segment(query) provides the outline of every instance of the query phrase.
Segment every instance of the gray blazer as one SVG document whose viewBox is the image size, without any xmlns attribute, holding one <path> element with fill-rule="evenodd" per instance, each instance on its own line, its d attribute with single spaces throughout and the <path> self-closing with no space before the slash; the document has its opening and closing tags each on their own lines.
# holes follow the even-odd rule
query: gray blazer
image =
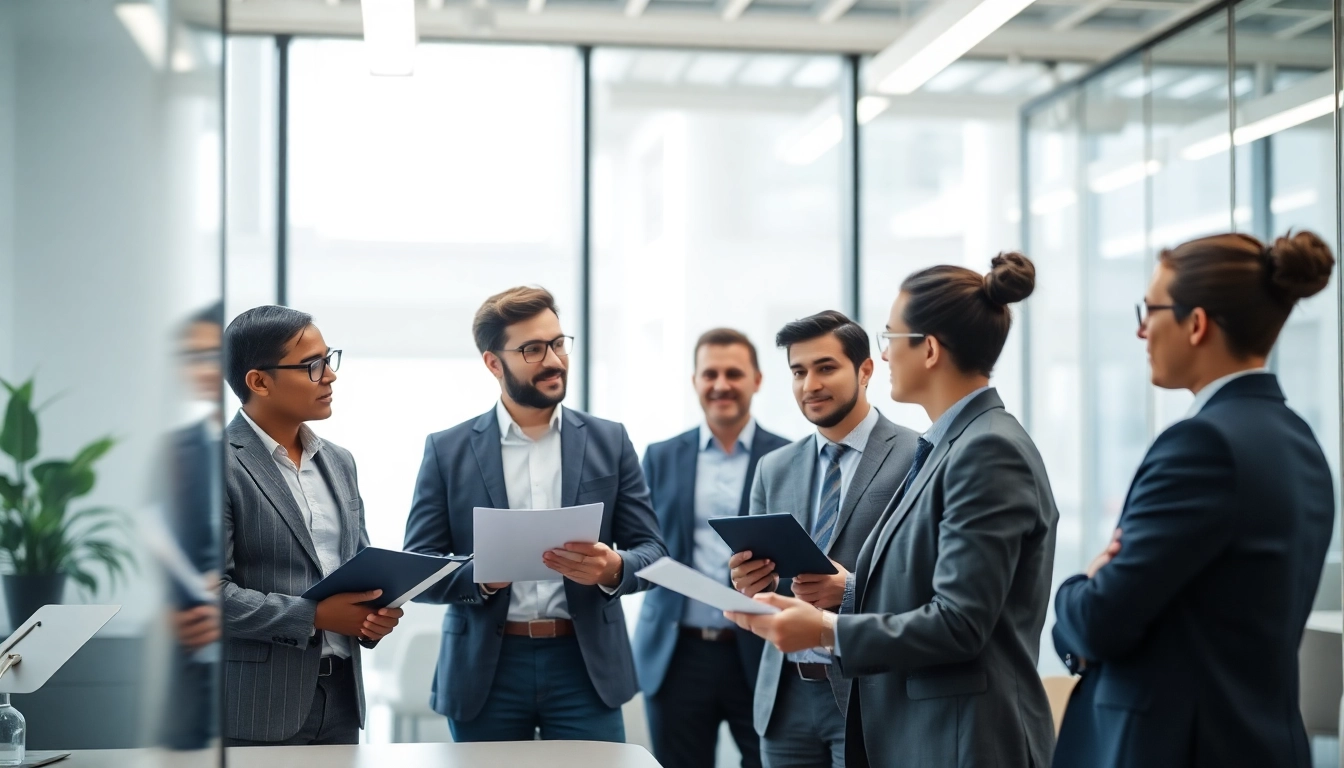
<svg viewBox="0 0 1344 768">
<path fill-rule="evenodd" d="M 1053 718 L 1036 668 L 1041 634 L 1050 595 L 1057 512 L 1045 468 L 1032 440 L 991 388 L 970 401 L 936 447 L 902 499 L 893 501 L 859 556 L 856 589 L 857 615 L 840 615 L 836 627 L 839 670 L 846 677 L 857 677 L 848 711 L 846 763 L 853 768 L 866 765 L 941 768 L 994 766 L 1043 768 L 1050 764 L 1054 743 Z"/>
<path fill-rule="evenodd" d="M 280 471 L 249 424 L 239 414 L 226 429 L 227 440 L 222 535 L 225 550 L 221 590 L 224 625 L 224 736 L 257 741 L 279 741 L 295 736 L 309 712 L 316 689 L 323 634 L 313 632 L 316 602 L 296 597 L 323 577 L 309 529 Z M 326 441 L 314 460 L 342 509 L 341 560 L 345 562 L 368 543 L 353 457 L 347 450 Z M 362 723 L 365 708 L 358 643 L 350 644 Z"/>
<path fill-rule="evenodd" d="M 827 555 L 851 572 L 855 570 L 860 549 L 912 464 L 918 435 L 910 429 L 896 425 L 880 413 L 843 500 Z M 750 515 L 789 512 L 808 530 L 813 506 L 816 458 L 815 435 L 809 435 L 762 458 L 752 488 Z M 762 654 L 754 700 L 754 726 L 759 735 L 764 736 L 774 709 L 780 677 L 787 657 L 767 642 Z M 830 681 L 842 714 L 847 710 L 850 682 L 835 673 Z M 791 595 L 791 580 L 780 580 L 779 593 Z"/>
</svg>

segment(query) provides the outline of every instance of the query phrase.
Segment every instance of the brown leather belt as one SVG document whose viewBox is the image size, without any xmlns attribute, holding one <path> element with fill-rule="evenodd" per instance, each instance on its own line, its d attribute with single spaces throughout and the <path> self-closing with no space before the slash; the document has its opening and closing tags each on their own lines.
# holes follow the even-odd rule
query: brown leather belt
<svg viewBox="0 0 1344 768">
<path fill-rule="evenodd" d="M 539 619 L 525 622 L 509 621 L 505 623 L 505 634 L 510 635 L 534 638 L 551 638 L 575 635 L 573 621 L 566 619 Z"/>
<path fill-rule="evenodd" d="M 684 637 L 709 642 L 734 642 L 736 638 L 736 631 L 732 628 L 706 628 L 682 626 L 679 633 Z"/>
<path fill-rule="evenodd" d="M 794 667 L 797 673 L 801 679 L 809 681 L 824 681 L 828 680 L 828 674 L 830 665 L 818 663 L 805 663 L 789 662 L 790 666 Z"/>
</svg>

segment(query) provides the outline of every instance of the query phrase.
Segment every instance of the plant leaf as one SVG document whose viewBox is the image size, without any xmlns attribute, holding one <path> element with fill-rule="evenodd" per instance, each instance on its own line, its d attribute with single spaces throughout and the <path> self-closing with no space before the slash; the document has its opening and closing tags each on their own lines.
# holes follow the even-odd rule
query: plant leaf
<svg viewBox="0 0 1344 768">
<path fill-rule="evenodd" d="M 31 460 L 37 456 L 39 432 L 36 416 L 31 406 L 31 398 L 33 381 L 30 380 L 18 388 L 5 384 L 11 395 L 5 411 L 3 425 L 0 425 L 0 450 L 12 457 L 17 463 L 23 463 Z"/>
<path fill-rule="evenodd" d="M 3 501 L 5 509 L 16 509 L 20 506 L 24 493 L 24 485 L 16 483 L 6 476 L 0 475 L 0 501 Z"/>
<path fill-rule="evenodd" d="M 104 437 L 84 447 L 71 462 L 74 467 L 81 468 L 87 468 L 107 453 L 115 444 L 115 440 L 110 437 Z"/>
</svg>

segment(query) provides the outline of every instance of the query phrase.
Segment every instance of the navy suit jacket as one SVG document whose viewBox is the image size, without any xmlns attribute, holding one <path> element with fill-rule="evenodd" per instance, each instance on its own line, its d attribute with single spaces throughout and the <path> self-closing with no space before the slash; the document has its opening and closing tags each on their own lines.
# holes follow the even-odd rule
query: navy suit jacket
<svg viewBox="0 0 1344 768">
<path fill-rule="evenodd" d="M 563 506 L 604 503 L 600 540 L 620 553 L 623 559 L 622 580 L 614 596 L 597 587 L 564 580 L 566 599 L 587 671 L 597 693 L 608 707 L 618 708 L 637 693 L 636 677 L 620 597 L 651 586 L 634 573 L 667 554 L 636 454 L 623 426 L 565 407 L 561 432 L 562 471 L 561 498 Z M 493 408 L 485 414 L 428 437 L 403 544 L 406 551 L 440 555 L 473 553 L 473 511 L 475 507 L 509 508 L 496 412 Z M 495 674 L 511 593 L 510 587 L 484 598 L 474 580 L 474 564 L 468 563 L 416 599 L 421 602 L 447 603 L 440 653 L 432 686 L 431 705 L 435 711 L 457 721 L 476 718 L 487 700 Z"/>
<path fill-rule="evenodd" d="M 669 556 L 686 565 L 694 567 L 695 493 L 699 445 L 699 427 L 668 440 L 650 445 L 646 450 L 643 467 Z M 680 621 L 684 611 L 686 598 L 680 594 L 661 587 L 654 587 L 644 598 L 634 640 L 635 662 L 641 687 L 646 697 L 656 694 L 665 679 L 676 645 Z M 789 443 L 786 439 L 758 427 L 753 438 L 748 468 L 737 514 L 748 515 L 751 489 L 759 458 Z M 738 632 L 737 645 L 749 685 L 754 689 L 764 641 L 749 632 Z"/>
<path fill-rule="evenodd" d="M 1299 704 L 1298 651 L 1330 541 L 1334 511 L 1331 471 L 1310 427 L 1288 407 L 1275 376 L 1255 373 L 1227 383 L 1195 417 L 1176 423 L 1159 436 L 1139 467 L 1120 518 L 1121 550 L 1092 580 L 1078 575 L 1063 583 L 1056 598 L 1055 646 L 1068 665 L 1087 659 L 1082 679 L 1066 711 L 1054 760 L 1055 768 L 1282 767 L 1306 768 L 1311 762 Z"/>
</svg>

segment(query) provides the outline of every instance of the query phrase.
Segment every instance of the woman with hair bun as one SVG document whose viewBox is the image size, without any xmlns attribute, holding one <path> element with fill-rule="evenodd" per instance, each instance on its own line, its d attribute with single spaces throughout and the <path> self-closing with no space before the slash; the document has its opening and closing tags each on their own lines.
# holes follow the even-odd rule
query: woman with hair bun
<svg viewBox="0 0 1344 768">
<path fill-rule="evenodd" d="M 778 595 L 756 596 L 784 610 L 770 616 L 731 616 L 787 652 L 820 645 L 833 650 L 833 672 L 857 679 L 847 709 L 846 766 L 1030 767 L 1048 765 L 1054 744 L 1054 728 L 1047 698 L 1036 669 L 1041 634 L 1049 602 L 1057 513 L 1045 468 L 1034 443 L 988 383 L 1012 325 L 1009 305 L 1026 299 L 1034 290 L 1035 266 L 1022 254 L 1006 253 L 994 258 L 987 276 L 962 267 L 938 266 L 915 273 L 904 281 L 878 343 L 890 368 L 893 400 L 922 405 L 933 424 L 919 441 L 914 464 L 859 554 L 852 600 L 848 595 L 839 615 Z"/>
<path fill-rule="evenodd" d="M 1297 301 L 1320 292 L 1329 282 L 1335 262 L 1328 246 L 1312 232 L 1298 232 L 1277 239 L 1270 247 L 1243 233 L 1197 239 L 1163 252 L 1144 301 L 1138 308 L 1138 336 L 1146 341 L 1153 384 L 1168 389 L 1188 389 L 1196 398 L 1188 416 L 1158 436 L 1136 473 L 1111 542 L 1084 573 L 1063 582 L 1056 598 L 1055 646 L 1066 664 L 1083 675 L 1066 712 L 1054 761 L 1056 768 L 1275 767 L 1308 768 L 1312 761 L 1299 705 L 1298 651 L 1330 542 L 1335 503 L 1331 471 L 1311 428 L 1287 405 L 1276 376 L 1266 370 L 1267 357 Z"/>
</svg>

